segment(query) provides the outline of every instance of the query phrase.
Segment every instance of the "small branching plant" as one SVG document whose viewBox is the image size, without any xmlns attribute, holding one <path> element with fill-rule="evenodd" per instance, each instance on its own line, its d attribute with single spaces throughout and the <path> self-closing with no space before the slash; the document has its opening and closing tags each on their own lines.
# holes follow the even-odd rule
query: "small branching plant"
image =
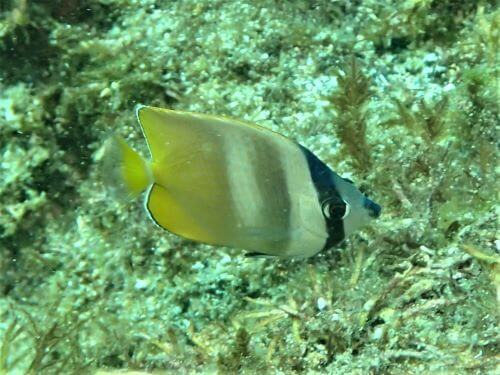
<svg viewBox="0 0 500 375">
<path fill-rule="evenodd" d="M 18 319 L 14 317 L 10 322 L 5 331 L 2 335 L 2 339 L 0 343 L 0 374 L 8 374 L 14 372 L 18 364 L 26 354 L 23 350 L 16 350 L 18 343 L 23 337 L 23 332 L 25 335 L 25 328 L 20 324 Z"/>
<path fill-rule="evenodd" d="M 22 308 L 17 308 L 7 328 L 2 334 L 0 345 L 0 374 L 23 373 L 29 374 L 52 373 L 70 373 L 84 371 L 88 366 L 82 358 L 78 342 L 78 333 L 84 321 L 74 322 L 59 316 L 47 317 L 41 320 L 34 314 Z"/>
<path fill-rule="evenodd" d="M 395 111 L 394 117 L 382 125 L 397 126 L 407 134 L 406 145 L 407 150 L 403 153 L 392 145 L 393 149 L 387 158 L 386 163 L 392 166 L 393 173 L 379 176 L 379 180 L 387 180 L 379 183 L 386 189 L 390 187 L 386 194 L 393 197 L 396 201 L 390 202 L 404 215 L 424 224 L 412 228 L 413 237 L 416 242 L 425 232 L 428 239 L 429 230 L 437 226 L 439 213 L 438 206 L 445 201 L 451 182 L 455 175 L 456 169 L 451 167 L 453 154 L 449 152 L 455 139 L 449 130 L 449 99 L 444 96 L 432 102 L 412 99 L 406 102 L 398 99 L 393 100 Z"/>
<path fill-rule="evenodd" d="M 250 353 L 249 349 L 250 337 L 249 333 L 241 326 L 236 332 L 233 345 L 227 354 L 223 355 L 219 354 L 217 361 L 217 365 L 221 373 L 226 373 L 230 374 L 239 372 L 243 366 L 245 361 L 249 358 Z"/>
<path fill-rule="evenodd" d="M 359 171 L 364 174 L 368 172 L 372 164 L 371 155 L 371 150 L 366 138 L 366 119 L 367 113 L 366 108 L 370 95 L 370 80 L 361 70 L 354 56 L 345 71 L 340 71 L 337 75 L 338 85 L 338 89 L 329 99 L 335 112 L 333 127 L 336 135 L 341 142 L 344 154 L 352 157 L 353 166 Z"/>
</svg>

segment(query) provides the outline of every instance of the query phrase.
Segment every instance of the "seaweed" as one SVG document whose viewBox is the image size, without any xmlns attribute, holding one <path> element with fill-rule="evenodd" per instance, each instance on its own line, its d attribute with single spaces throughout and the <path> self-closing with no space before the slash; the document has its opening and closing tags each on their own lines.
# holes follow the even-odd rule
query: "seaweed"
<svg viewBox="0 0 500 375">
<path fill-rule="evenodd" d="M 339 71 L 337 75 L 338 85 L 338 90 L 328 98 L 332 105 L 335 111 L 334 124 L 333 128 L 342 145 L 344 154 L 352 156 L 353 162 L 353 167 L 362 173 L 366 175 L 372 166 L 371 149 L 367 141 L 367 129 L 366 120 L 367 112 L 366 108 L 371 94 L 370 89 L 370 81 L 367 76 L 363 73 L 359 67 L 355 57 L 352 57 L 350 64 L 346 67 L 346 72 Z"/>
<path fill-rule="evenodd" d="M 76 333 L 84 323 L 83 319 L 77 323 L 55 317 L 51 322 L 45 321 L 38 321 L 33 315 L 24 308 L 15 307 L 11 309 L 12 314 L 9 325 L 3 334 L 3 339 L 0 349 L 0 373 L 11 373 L 16 372 L 23 367 L 23 373 L 29 374 L 71 372 L 75 373 L 84 371 L 88 366 L 80 357 L 81 353 L 78 345 Z"/>
<path fill-rule="evenodd" d="M 217 361 L 218 369 L 223 373 L 233 374 L 234 373 L 238 373 L 244 365 L 243 361 L 250 356 L 249 347 L 250 336 L 245 329 L 240 327 L 236 333 L 234 341 L 234 348 L 230 350 L 228 354 L 224 356 L 219 354 Z"/>
<path fill-rule="evenodd" d="M 4 374 L 8 374 L 16 369 L 18 364 L 22 359 L 25 354 L 21 351 L 17 351 L 15 354 L 11 353 L 15 347 L 15 340 L 19 338 L 22 334 L 24 330 L 24 327 L 20 325 L 18 320 L 14 318 L 10 322 L 3 334 L 3 337 L 0 349 L 0 373 Z"/>
<path fill-rule="evenodd" d="M 276 1 L 247 2 L 207 1 L 13 1 L 0 3 L 0 202 L 0 364 L 0 373 L 83 373 L 124 371 L 214 373 L 494 373 L 498 360 L 498 242 L 497 167 L 493 158 L 498 148 L 498 28 L 500 12 L 490 2 L 418 1 L 292 2 L 286 6 Z M 140 202 L 122 205 L 107 194 L 98 173 L 99 149 L 111 131 L 123 135 L 135 148 L 148 153 L 132 111 L 137 103 L 244 118 L 288 136 L 308 147 L 341 174 L 362 178 L 362 188 L 383 205 L 383 216 L 338 247 L 306 260 L 247 259 L 237 250 L 198 245 L 162 231 L 150 223 Z"/>
</svg>

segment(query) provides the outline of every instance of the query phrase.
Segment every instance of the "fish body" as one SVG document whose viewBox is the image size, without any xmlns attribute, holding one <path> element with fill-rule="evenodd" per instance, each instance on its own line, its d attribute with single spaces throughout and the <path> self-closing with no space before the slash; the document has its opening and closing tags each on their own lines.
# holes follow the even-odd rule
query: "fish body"
<svg viewBox="0 0 500 375">
<path fill-rule="evenodd" d="M 308 257 L 337 244 L 350 234 L 380 214 L 380 206 L 367 198 L 349 181 L 342 178 L 331 170 L 310 151 L 297 143 L 268 129 L 242 121 L 223 117 L 144 106 L 139 106 L 136 112 L 151 154 L 151 160 L 143 159 L 121 139 L 114 139 L 113 173 L 109 174 L 117 185 L 131 196 L 136 196 L 147 189 L 146 208 L 152 218 L 160 227 L 188 239 L 204 243 L 239 248 L 260 254 L 283 257 Z"/>
</svg>

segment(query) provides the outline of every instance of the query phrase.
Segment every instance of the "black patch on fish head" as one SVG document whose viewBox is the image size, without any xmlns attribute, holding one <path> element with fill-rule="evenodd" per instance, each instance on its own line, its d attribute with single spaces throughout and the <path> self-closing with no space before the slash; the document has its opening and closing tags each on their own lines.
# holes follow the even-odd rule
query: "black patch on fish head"
<svg viewBox="0 0 500 375">
<path fill-rule="evenodd" d="M 345 237 L 344 224 L 343 219 L 349 211 L 349 206 L 340 196 L 334 186 L 328 190 L 318 191 L 319 198 L 328 233 L 328 237 L 323 250 L 330 248 L 342 242 Z"/>
<path fill-rule="evenodd" d="M 343 219 L 348 212 L 349 208 L 348 204 L 341 197 L 334 183 L 334 172 L 310 151 L 303 146 L 299 145 L 307 160 L 311 177 L 317 192 L 319 201 L 325 221 L 328 235 L 326 242 L 322 250 L 326 250 L 343 241 L 345 237 L 345 233 Z"/>
</svg>

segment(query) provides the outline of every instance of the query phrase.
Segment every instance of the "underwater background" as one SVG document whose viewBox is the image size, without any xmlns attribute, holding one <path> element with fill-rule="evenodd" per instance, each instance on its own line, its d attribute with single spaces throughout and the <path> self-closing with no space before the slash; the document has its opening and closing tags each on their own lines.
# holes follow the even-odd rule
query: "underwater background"
<svg viewBox="0 0 500 375">
<path fill-rule="evenodd" d="M 493 374 L 499 367 L 498 308 L 500 286 L 498 222 L 499 29 L 500 13 L 496 1 L 420 0 L 285 1 L 155 0 L 1 0 L 0 5 L 0 374 L 63 374 L 110 373 L 121 370 L 163 374 L 404 374 Z M 137 104 L 231 116 L 254 122 L 301 142 L 345 178 L 350 178 L 384 208 L 381 217 L 340 245 L 307 260 L 248 259 L 242 251 L 197 244 L 165 232 L 152 223 L 139 200 L 124 204 L 108 193 L 100 175 L 103 142 L 112 134 L 118 134 L 147 156 L 147 148 L 133 112 Z"/>
</svg>

